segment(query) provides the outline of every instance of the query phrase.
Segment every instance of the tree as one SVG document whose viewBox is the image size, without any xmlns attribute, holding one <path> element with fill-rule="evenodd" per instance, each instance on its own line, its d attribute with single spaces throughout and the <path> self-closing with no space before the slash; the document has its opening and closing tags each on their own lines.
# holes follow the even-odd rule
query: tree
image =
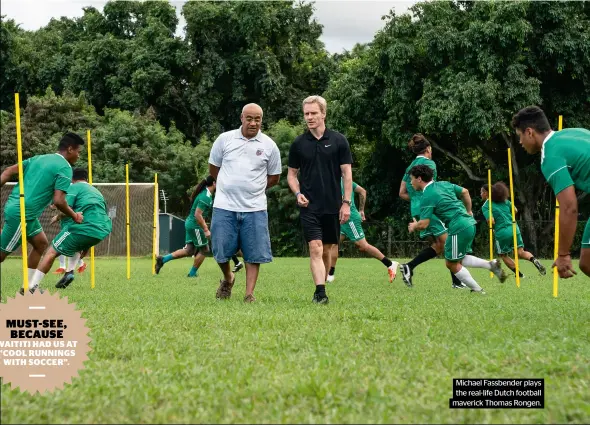
<svg viewBox="0 0 590 425">
<path fill-rule="evenodd" d="M 61 137 L 66 131 L 74 131 L 86 140 L 87 130 L 91 130 L 93 159 L 93 181 L 98 182 L 125 182 L 125 163 L 129 164 L 131 182 L 153 182 L 154 173 L 158 173 L 160 187 L 166 191 L 171 200 L 172 212 L 183 214 L 190 209 L 189 193 L 199 180 L 208 175 L 208 158 L 211 142 L 203 136 L 196 149 L 173 124 L 168 130 L 158 122 L 154 111 L 150 108 L 145 114 L 106 108 L 103 116 L 99 116 L 83 94 L 76 96 L 68 92 L 59 97 L 49 89 L 44 96 L 31 96 L 26 107 L 21 112 L 21 129 L 23 148 L 23 158 L 55 152 Z M 0 134 L 1 168 L 17 163 L 15 115 L 7 111 L 1 111 L 0 118 L 2 126 Z M 87 167 L 87 157 L 85 149 L 76 166 Z"/>
<path fill-rule="evenodd" d="M 390 14 L 383 30 L 379 31 L 369 48 L 341 62 L 339 73 L 330 83 L 326 96 L 330 98 L 335 121 L 342 128 L 356 133 L 354 140 L 374 142 L 377 152 L 402 149 L 413 133 L 424 132 L 433 144 L 439 161 L 440 176 L 475 189 L 486 180 L 486 168 L 492 168 L 495 179 L 507 176 L 507 147 L 512 148 L 516 194 L 522 216 L 528 224 L 541 217 L 543 193 L 548 189 L 538 171 L 538 161 L 520 150 L 510 124 L 512 114 L 528 104 L 542 104 L 552 123 L 556 124 L 558 114 L 565 114 L 572 125 L 589 126 L 590 64 L 590 10 L 586 3 L 518 2 L 447 2 L 420 2 L 410 9 L 412 16 Z M 396 194 L 404 169 L 403 165 L 397 169 L 389 193 Z M 535 248 L 537 232 L 530 227 L 525 234 Z M 388 172 L 371 163 L 372 169 Z"/>
<path fill-rule="evenodd" d="M 311 5 L 291 1 L 281 2 L 221 2 L 201 1 L 184 3 L 183 14 L 186 20 L 186 40 L 190 47 L 192 73 L 189 83 L 190 106 L 198 120 L 197 128 L 212 135 L 234 127 L 245 103 L 254 102 L 259 103 L 265 111 L 265 122 L 271 124 L 283 117 L 292 123 L 301 122 L 301 101 L 309 94 L 322 92 L 326 88 L 332 62 L 319 40 L 322 26 L 312 19 L 313 9 Z"/>
</svg>

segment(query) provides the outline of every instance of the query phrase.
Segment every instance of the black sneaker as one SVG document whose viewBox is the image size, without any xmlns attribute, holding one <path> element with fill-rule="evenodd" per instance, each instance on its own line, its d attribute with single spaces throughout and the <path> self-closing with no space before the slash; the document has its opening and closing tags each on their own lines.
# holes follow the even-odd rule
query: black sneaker
<svg viewBox="0 0 590 425">
<path fill-rule="evenodd" d="M 244 266 L 243 262 L 240 261 L 238 264 L 236 264 L 232 271 L 234 273 L 236 273 L 240 271 Z"/>
<path fill-rule="evenodd" d="M 313 298 L 312 301 L 313 303 L 320 304 L 328 304 L 329 300 L 329 299 L 325 293 L 321 294 L 317 293 L 315 293 Z"/>
<path fill-rule="evenodd" d="M 539 260 L 535 258 L 533 261 L 533 263 L 541 275 L 546 275 L 546 268 L 541 264 Z"/>
<path fill-rule="evenodd" d="M 453 283 L 452 286 L 453 289 L 464 289 L 469 288 L 466 285 L 461 282 L 459 283 L 461 284 L 457 284 Z"/>
<path fill-rule="evenodd" d="M 75 272 L 71 271 L 70 272 L 66 272 L 66 274 L 59 280 L 55 286 L 56 288 L 61 289 L 68 287 L 74 279 L 74 273 Z"/>
<path fill-rule="evenodd" d="M 160 274 L 159 273 L 164 264 L 163 262 L 163 258 L 162 256 L 158 256 L 156 257 L 156 261 L 155 270 L 156 274 Z"/>
<path fill-rule="evenodd" d="M 413 275 L 412 271 L 407 264 L 402 264 L 400 265 L 400 269 L 402 276 L 402 278 L 407 287 L 411 287 L 413 286 L 412 281 L 412 275 Z"/>
<path fill-rule="evenodd" d="M 42 289 L 37 287 L 35 288 L 29 289 L 29 291 L 32 295 L 34 293 L 37 288 L 38 288 L 40 293 L 43 294 L 45 291 Z M 22 286 L 19 291 L 20 295 L 24 296 L 24 289 Z"/>
</svg>

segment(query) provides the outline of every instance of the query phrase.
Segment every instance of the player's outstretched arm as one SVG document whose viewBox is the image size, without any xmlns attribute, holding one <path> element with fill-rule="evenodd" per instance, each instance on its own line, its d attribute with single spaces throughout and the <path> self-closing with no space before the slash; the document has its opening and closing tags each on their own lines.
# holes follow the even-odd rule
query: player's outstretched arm
<svg viewBox="0 0 590 425">
<path fill-rule="evenodd" d="M 406 183 L 404 180 L 402 180 L 400 186 L 399 195 L 403 200 L 410 201 L 409 192 L 408 194 Z"/>
<path fill-rule="evenodd" d="M 76 223 L 81 223 L 83 218 L 82 214 L 74 212 L 68 204 L 66 200 L 66 193 L 60 190 L 55 190 L 54 193 L 53 203 L 57 209 L 67 216 L 72 218 Z"/>
<path fill-rule="evenodd" d="M 7 167 L 0 175 L 0 187 L 5 185 L 14 175 L 18 173 L 18 164 L 14 164 L 14 165 Z"/>
<path fill-rule="evenodd" d="M 409 233 L 416 231 L 424 230 L 424 229 L 428 228 L 430 223 L 430 219 L 428 218 L 424 218 L 426 219 L 421 219 L 420 221 L 416 221 L 414 218 L 410 224 L 409 222 L 408 229 Z"/>
<path fill-rule="evenodd" d="M 570 253 L 577 226 L 578 212 L 578 204 L 574 186 L 572 185 L 558 193 L 557 198 L 559 202 L 560 215 L 559 220 L 560 231 L 559 234 L 559 243 L 558 258 L 554 265 L 558 267 L 558 272 L 562 278 L 567 278 L 572 277 L 575 273 L 571 261 Z"/>
<path fill-rule="evenodd" d="M 559 202 L 560 214 L 559 227 L 560 225 L 559 250 L 559 254 L 562 255 L 568 254 L 569 255 L 577 227 L 578 211 L 578 204 L 574 186 L 572 185 L 560 192 L 557 196 Z"/>
</svg>

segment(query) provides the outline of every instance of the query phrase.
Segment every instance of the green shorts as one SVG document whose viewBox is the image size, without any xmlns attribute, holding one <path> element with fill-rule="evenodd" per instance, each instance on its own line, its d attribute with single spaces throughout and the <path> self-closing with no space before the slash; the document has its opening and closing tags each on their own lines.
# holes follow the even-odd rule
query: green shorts
<svg viewBox="0 0 590 425">
<path fill-rule="evenodd" d="M 494 236 L 495 238 L 495 246 L 497 253 L 501 255 L 506 254 L 512 253 L 514 249 L 514 245 L 512 227 L 509 227 L 495 232 Z M 524 245 L 521 234 L 519 229 L 517 229 L 517 248 L 523 248 Z"/>
<path fill-rule="evenodd" d="M 87 233 L 78 232 L 75 226 L 69 226 L 68 228 L 62 229 L 58 235 L 52 240 L 52 245 L 56 252 L 67 257 L 73 257 L 78 252 L 85 251 L 101 242 L 105 238 L 99 238 L 85 234 Z"/>
<path fill-rule="evenodd" d="M 476 232 L 476 225 L 471 225 L 465 228 L 458 233 L 453 235 L 449 235 L 445 243 L 445 259 L 452 262 L 457 262 L 463 259 L 468 254 L 472 252 L 472 245 Z"/>
<path fill-rule="evenodd" d="M 199 227 L 194 228 L 190 227 L 185 227 L 185 245 L 192 244 L 196 248 L 200 248 L 208 246 L 208 240 L 203 230 Z"/>
<path fill-rule="evenodd" d="M 4 225 L 1 232 L 0 250 L 1 250 L 7 253 L 13 253 L 21 244 L 21 237 L 22 235 L 20 217 L 8 216 L 5 215 Z M 26 222 L 27 240 L 44 231 L 38 219 L 29 220 Z"/>
<path fill-rule="evenodd" d="M 343 235 L 351 241 L 356 242 L 361 240 L 365 238 L 365 235 L 362 226 L 362 220 L 359 215 L 359 217 L 352 217 L 345 223 L 340 226 L 340 234 Z"/>
<path fill-rule="evenodd" d="M 419 236 L 422 240 L 430 236 L 435 237 L 435 238 L 448 232 L 448 230 L 444 224 L 439 218 L 433 215 L 430 221 L 429 227 L 421 231 Z M 416 221 L 420 221 L 420 217 L 415 217 Z"/>
<path fill-rule="evenodd" d="M 588 220 L 585 227 L 584 234 L 583 232 L 581 247 L 586 249 L 590 248 L 590 220 Z"/>
</svg>

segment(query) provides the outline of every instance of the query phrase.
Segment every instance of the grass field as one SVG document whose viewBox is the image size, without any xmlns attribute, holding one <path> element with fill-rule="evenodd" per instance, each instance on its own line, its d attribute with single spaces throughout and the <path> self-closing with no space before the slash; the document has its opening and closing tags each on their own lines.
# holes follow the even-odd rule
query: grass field
<svg viewBox="0 0 590 425">
<path fill-rule="evenodd" d="M 243 303 L 245 272 L 239 272 L 232 299 L 220 302 L 214 298 L 220 275 L 214 260 L 207 259 L 197 279 L 186 279 L 190 259 L 169 262 L 158 276 L 152 277 L 150 259 L 133 259 L 131 281 L 126 280 L 125 260 L 97 260 L 96 288 L 91 291 L 88 271 L 78 277 L 71 287 L 62 291 L 84 311 L 93 341 L 88 363 L 74 383 L 53 394 L 34 397 L 2 385 L 1 423 L 354 423 L 588 423 L 590 419 L 590 279 L 580 274 L 574 279 L 560 281 L 559 299 L 552 298 L 552 277 L 539 277 L 531 263 L 521 265 L 527 277 L 517 289 L 513 276 L 503 285 L 480 269 L 471 272 L 489 294 L 484 296 L 450 288 L 450 277 L 441 259 L 428 262 L 416 270 L 414 289 L 407 289 L 399 276 L 389 285 L 384 267 L 372 259 L 343 259 L 337 264 L 336 281 L 328 286 L 329 306 L 312 305 L 313 289 L 307 259 L 277 259 L 262 269 L 256 293 L 258 301 L 250 306 Z M 449 409 L 453 378 L 545 378 L 545 409 Z M 20 261 L 11 258 L 2 265 L 2 303 L 20 288 Z M 54 292 L 55 275 L 48 275 L 42 285 Z"/>
</svg>

